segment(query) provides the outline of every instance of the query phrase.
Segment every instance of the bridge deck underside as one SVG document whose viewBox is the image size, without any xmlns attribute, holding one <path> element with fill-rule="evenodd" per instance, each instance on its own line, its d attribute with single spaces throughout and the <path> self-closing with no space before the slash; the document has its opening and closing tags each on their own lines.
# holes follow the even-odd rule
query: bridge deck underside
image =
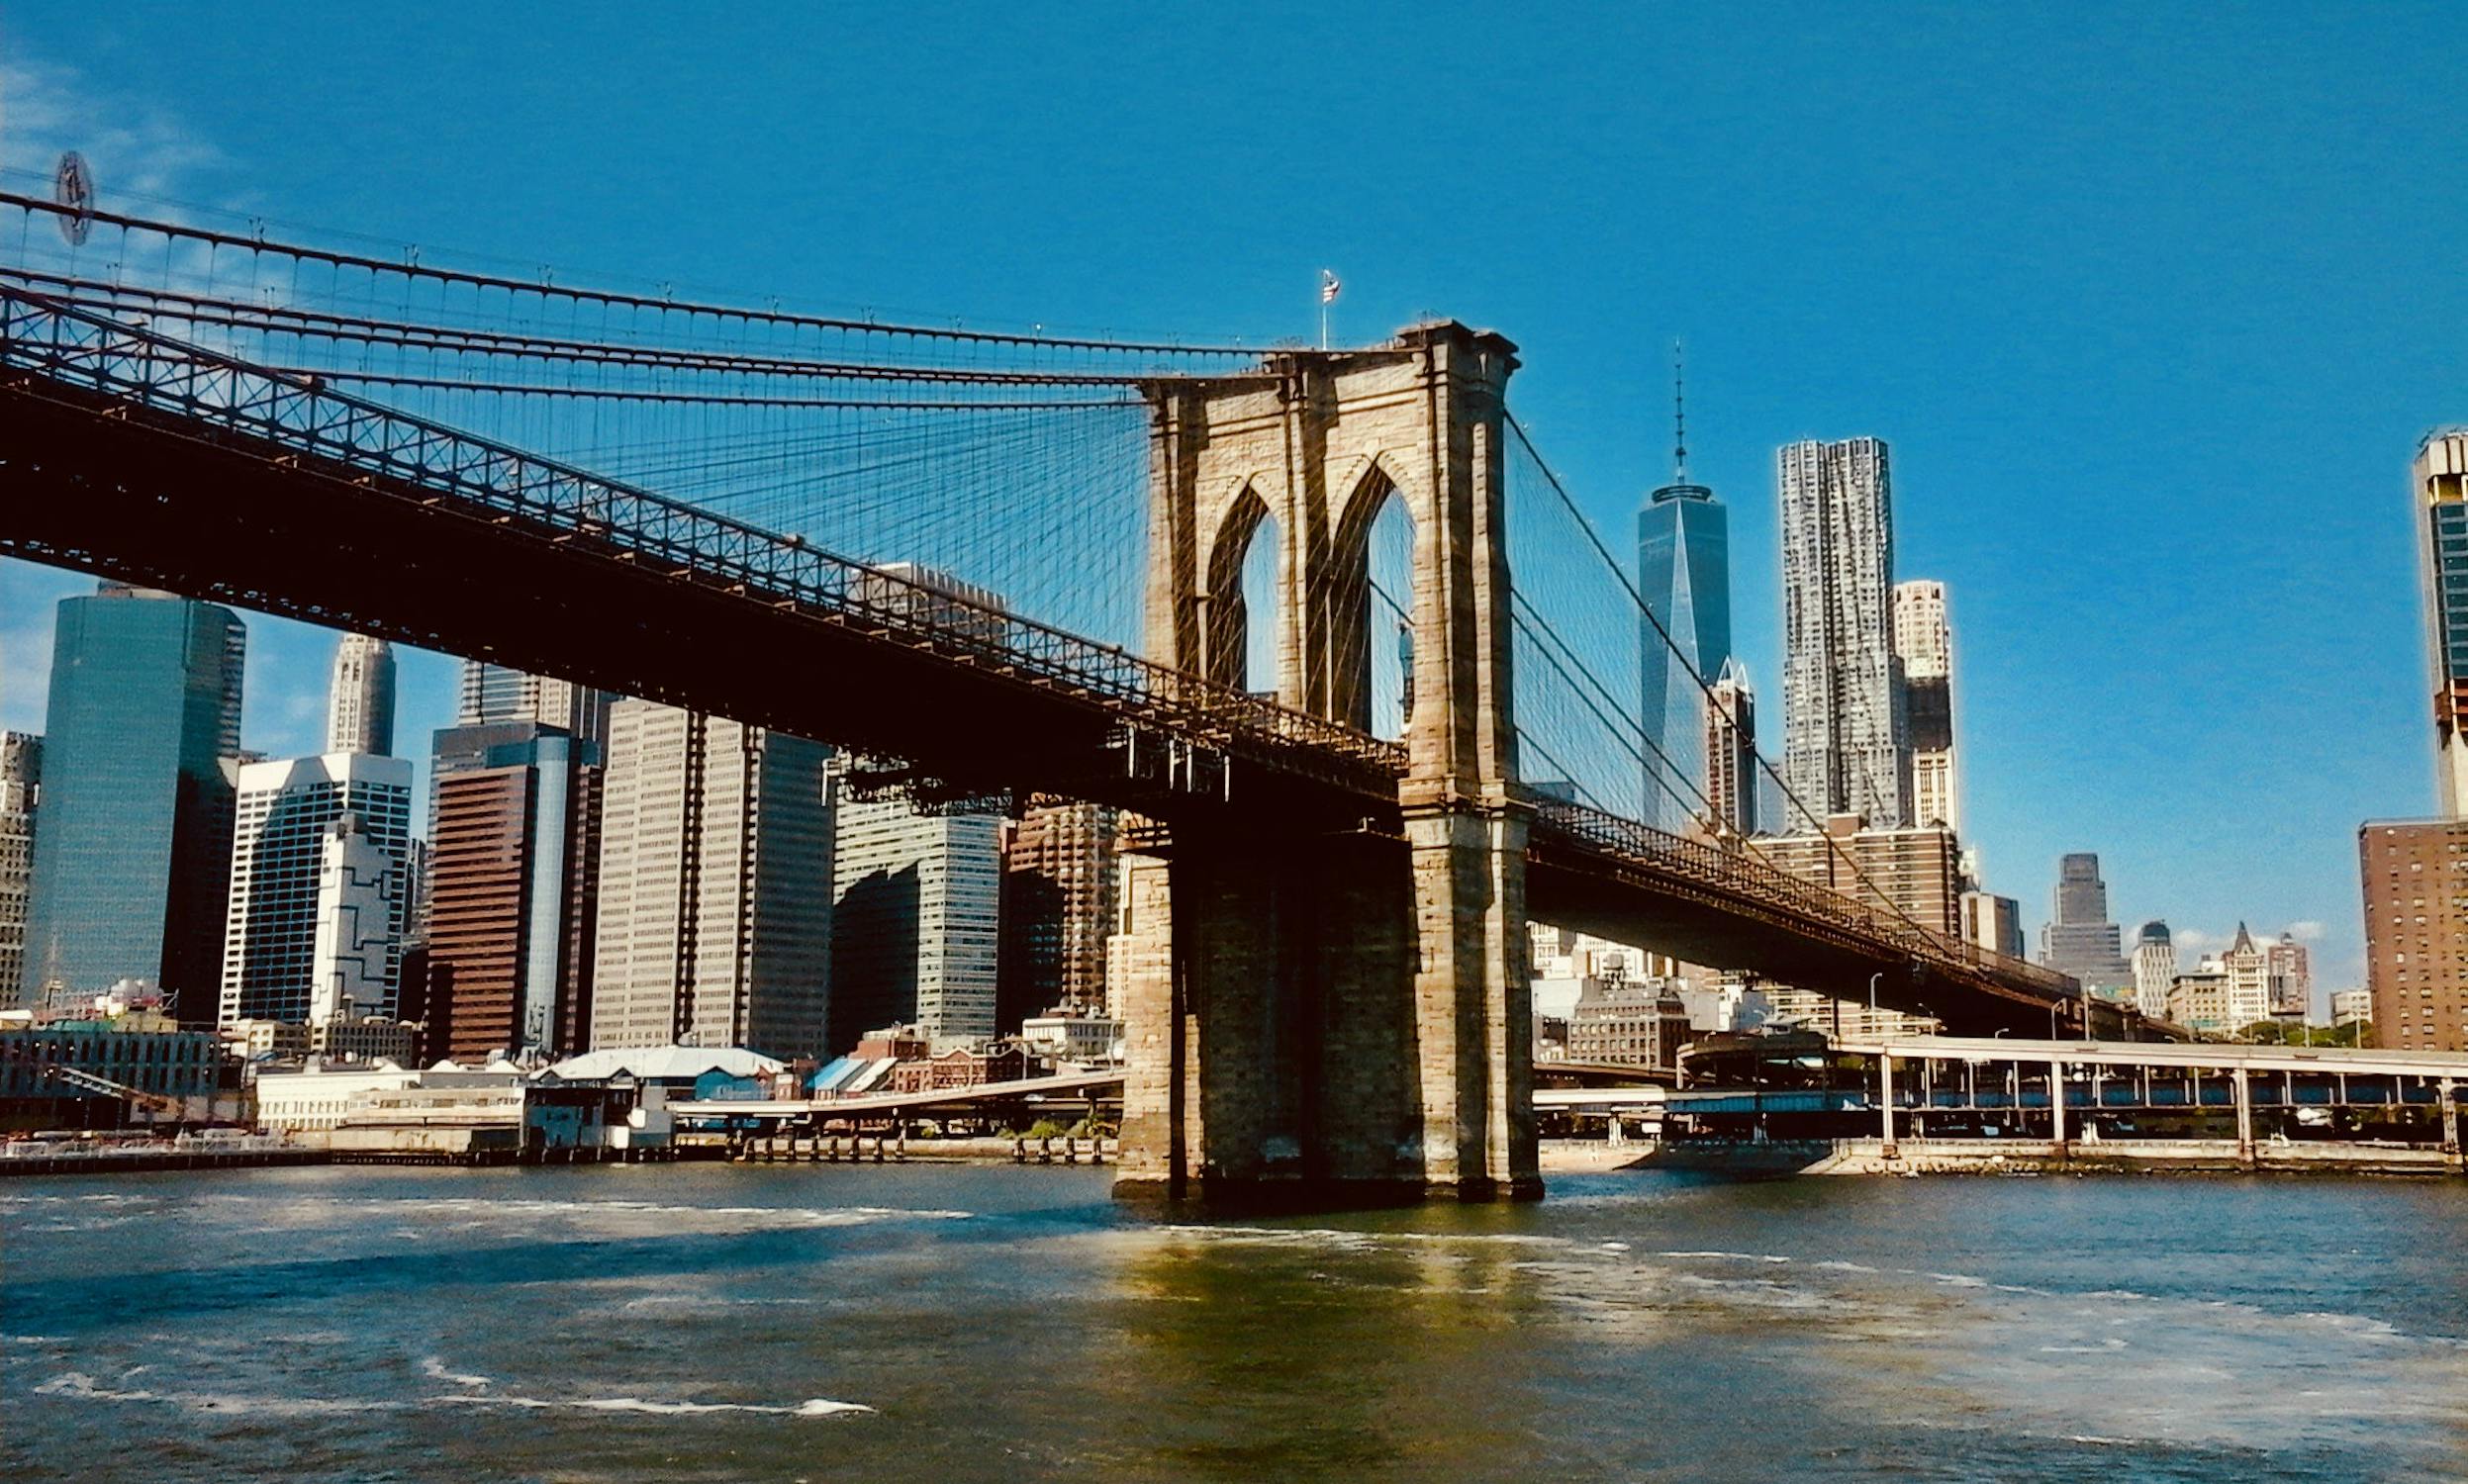
<svg viewBox="0 0 2468 1484">
<path fill-rule="evenodd" d="M 1131 778 L 1113 741 L 1142 710 L 994 663 L 962 661 L 891 626 L 749 594 L 428 489 L 312 460 L 221 429 L 203 439 L 168 417 L 22 376 L 0 385 L 0 552 L 543 673 L 902 760 L 970 791 L 1040 790 L 1131 807 L 1159 817 L 1349 824 L 1396 812 L 1342 771 L 1280 757 L 1232 757 L 1226 787 L 1201 795 Z"/>
</svg>

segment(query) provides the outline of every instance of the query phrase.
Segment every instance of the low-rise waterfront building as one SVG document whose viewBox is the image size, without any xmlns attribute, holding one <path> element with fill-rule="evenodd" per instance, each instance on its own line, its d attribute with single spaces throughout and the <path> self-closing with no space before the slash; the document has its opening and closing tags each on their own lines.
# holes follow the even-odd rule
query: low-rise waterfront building
<svg viewBox="0 0 2468 1484">
<path fill-rule="evenodd" d="M 907 1093 L 949 1090 L 1022 1078 L 1029 1074 L 1025 1056 L 1016 1047 L 962 1048 L 895 1064 L 885 1091 Z"/>
<path fill-rule="evenodd" d="M 2241 1023 L 2232 1020 L 2230 975 L 2217 959 L 2205 958 L 2195 971 L 2179 974 L 2172 979 L 2167 1001 L 2167 1019 L 2197 1032 L 2223 1034 L 2238 1029 Z"/>
<path fill-rule="evenodd" d="M 1694 1039 L 1685 1005 L 1669 981 L 1659 977 L 1634 980 L 1587 977 L 1580 980 L 1577 998 L 1567 1024 L 1566 1058 L 1571 1062 L 1658 1067 L 1675 1067 L 1678 1050 Z"/>
<path fill-rule="evenodd" d="M 99 1019 L 58 1019 L 40 1024 L 25 1016 L 0 1025 L 0 1118 L 14 1105 L 76 1098 L 111 1098 L 115 1095 L 58 1074 L 64 1071 L 100 1079 L 148 1097 L 197 1103 L 199 1114 L 223 1087 L 225 1059 L 220 1038 L 211 1032 L 178 1030 L 157 1012 L 140 1012 Z M 19 1112 L 39 1111 L 27 1105 Z"/>
<path fill-rule="evenodd" d="M 332 1130 L 366 1093 L 418 1085 L 426 1075 L 463 1084 L 502 1086 L 520 1080 L 521 1073 L 510 1067 L 498 1072 L 440 1068 L 427 1072 L 390 1063 L 325 1064 L 313 1061 L 292 1067 L 264 1069 L 256 1079 L 256 1122 L 262 1132 L 318 1136 Z"/>
<path fill-rule="evenodd" d="M 1029 1054 L 1050 1062 L 1086 1066 L 1119 1063 L 1121 1056 L 1124 1027 L 1118 1019 L 1096 1014 L 1057 1013 L 1026 1018 L 1021 1027 L 1020 1041 Z"/>
<path fill-rule="evenodd" d="M 347 1020 L 338 1019 L 307 1027 L 309 1053 L 329 1060 L 385 1061 L 408 1065 L 416 1060 L 419 1050 L 418 1028 L 384 1017 L 367 1017 Z"/>
<path fill-rule="evenodd" d="M 310 1051 L 309 1028 L 301 1023 L 251 1017 L 239 1019 L 220 1028 L 220 1036 L 229 1056 L 244 1064 L 269 1061 L 281 1063 L 298 1061 L 308 1056 Z"/>
<path fill-rule="evenodd" d="M 597 1085 L 519 1080 L 504 1085 L 419 1083 L 362 1093 L 326 1136 L 326 1143 L 336 1155 L 479 1162 L 515 1161 L 558 1152 L 576 1153 L 631 1146 L 635 1129 L 628 1119 L 636 1107 L 635 1091 Z"/>
</svg>

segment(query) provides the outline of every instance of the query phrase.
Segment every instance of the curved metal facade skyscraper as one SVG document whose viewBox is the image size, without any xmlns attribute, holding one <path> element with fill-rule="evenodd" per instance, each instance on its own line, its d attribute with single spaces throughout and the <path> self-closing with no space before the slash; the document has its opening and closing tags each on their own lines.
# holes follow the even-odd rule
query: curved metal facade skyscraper
<svg viewBox="0 0 2468 1484">
<path fill-rule="evenodd" d="M 1906 701 L 1892 636 L 1893 550 L 1888 451 L 1881 439 L 1862 437 L 1837 442 L 1799 441 L 1778 451 L 1785 620 L 1785 778 L 1797 805 L 1807 816 L 1770 822 L 1785 831 L 1814 830 L 1836 813 L 1856 813 L 1878 828 L 1909 825 L 1912 761 Z"/>
</svg>

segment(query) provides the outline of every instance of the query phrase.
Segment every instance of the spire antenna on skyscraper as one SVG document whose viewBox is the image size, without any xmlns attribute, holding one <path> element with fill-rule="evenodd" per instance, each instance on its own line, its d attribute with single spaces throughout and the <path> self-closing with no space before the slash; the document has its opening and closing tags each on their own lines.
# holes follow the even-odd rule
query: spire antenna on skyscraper
<svg viewBox="0 0 2468 1484">
<path fill-rule="evenodd" d="M 1687 484 L 1685 465 L 1686 458 L 1684 409 L 1684 367 L 1682 341 L 1674 339 L 1674 418 L 1675 428 L 1674 451 L 1675 469 L 1674 486 L 1683 486 Z"/>
</svg>

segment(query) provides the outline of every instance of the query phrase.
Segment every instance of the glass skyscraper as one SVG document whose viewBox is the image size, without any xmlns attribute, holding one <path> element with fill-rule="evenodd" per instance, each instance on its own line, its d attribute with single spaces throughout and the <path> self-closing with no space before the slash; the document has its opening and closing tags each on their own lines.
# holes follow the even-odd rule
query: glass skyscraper
<svg viewBox="0 0 2468 1484">
<path fill-rule="evenodd" d="M 35 843 L 22 996 L 33 1002 L 54 986 L 73 996 L 98 992 L 125 977 L 155 978 L 184 1020 L 210 1025 L 215 1017 L 234 815 L 235 788 L 227 764 L 238 751 L 245 631 L 227 607 L 106 582 L 94 597 L 65 599 L 58 606 L 47 707 L 42 824 Z"/>
<path fill-rule="evenodd" d="M 1639 588 L 1651 617 L 1641 620 L 1642 721 L 1646 739 L 1644 820 L 1670 828 L 1713 811 L 1703 795 L 1711 760 L 1701 759 L 1708 727 L 1704 683 L 1718 677 L 1731 657 L 1732 637 L 1728 551 L 1728 512 L 1710 488 L 1686 481 L 1684 425 L 1676 445 L 1674 482 L 1653 492 L 1638 514 Z"/>
</svg>

